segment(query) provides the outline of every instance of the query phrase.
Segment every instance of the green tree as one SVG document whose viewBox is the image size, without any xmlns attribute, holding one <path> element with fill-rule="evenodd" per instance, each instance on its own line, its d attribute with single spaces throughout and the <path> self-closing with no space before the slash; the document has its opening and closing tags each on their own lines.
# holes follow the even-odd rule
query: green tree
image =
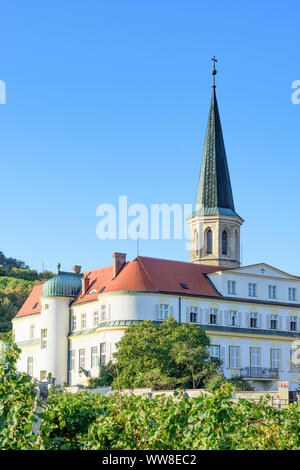
<svg viewBox="0 0 300 470">
<path fill-rule="evenodd" d="M 150 321 L 144 321 L 130 327 L 117 345 L 117 351 L 114 356 L 117 360 L 119 375 L 119 383 L 122 388 L 146 386 L 151 386 L 164 389 L 177 386 L 192 387 L 199 387 L 207 376 L 219 369 L 220 361 L 212 363 L 209 359 L 208 348 L 210 341 L 204 330 L 191 324 L 180 324 L 170 317 L 164 322 L 157 325 Z"/>
<path fill-rule="evenodd" d="M 35 386 L 31 381 L 31 377 L 26 374 L 16 372 L 16 361 L 19 355 L 20 351 L 15 344 L 7 346 L 5 354 L 5 363 L 0 365 L 0 449 L 13 449 L 24 450 L 37 448 L 37 442 L 35 434 L 33 432 L 33 425 L 36 420 L 35 414 L 36 402 L 36 393 Z"/>
</svg>

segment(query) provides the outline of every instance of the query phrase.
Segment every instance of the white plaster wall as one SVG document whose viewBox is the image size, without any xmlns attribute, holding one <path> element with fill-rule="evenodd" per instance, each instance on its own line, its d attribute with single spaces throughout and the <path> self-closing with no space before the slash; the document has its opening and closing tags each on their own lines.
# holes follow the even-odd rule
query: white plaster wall
<svg viewBox="0 0 300 470">
<path fill-rule="evenodd" d="M 211 338 L 211 344 L 218 345 L 223 349 L 221 352 L 222 359 L 224 358 L 224 375 L 229 378 L 234 375 L 239 375 L 239 369 L 231 369 L 229 361 L 229 346 L 240 346 L 241 368 L 250 367 L 250 347 L 261 348 L 261 368 L 271 368 L 270 355 L 270 349 L 279 349 L 281 352 L 281 359 L 280 376 L 279 380 L 290 381 L 290 390 L 295 390 L 299 386 L 300 374 L 296 374 L 290 371 L 289 361 L 290 357 L 291 343 L 288 341 L 279 341 L 251 339 L 223 337 L 217 335 L 212 332 L 207 332 L 209 337 Z M 256 380 L 252 383 L 261 389 L 262 385 L 262 381 Z M 270 389 L 271 390 L 277 390 L 276 380 Z M 272 381 L 265 381 L 265 386 L 268 387 L 271 385 Z"/>
<path fill-rule="evenodd" d="M 119 342 L 125 331 L 124 329 L 110 328 L 112 329 L 107 328 L 88 335 L 70 336 L 70 342 L 69 349 L 75 352 L 75 367 L 69 374 L 69 385 L 77 385 L 81 383 L 82 379 L 84 379 L 84 375 L 79 373 L 79 351 L 84 348 L 85 352 L 85 370 L 89 371 L 91 377 L 95 377 L 99 376 L 99 366 L 92 368 L 91 365 L 91 348 L 97 347 L 97 352 L 98 360 L 99 362 L 100 347 L 100 343 L 106 343 L 106 363 L 113 359 L 113 354 L 116 350 L 116 344 Z"/>
<path fill-rule="evenodd" d="M 223 272 L 218 274 L 212 274 L 208 276 L 221 294 L 225 296 L 244 298 L 255 301 L 255 300 L 272 301 L 286 303 L 293 305 L 300 303 L 300 281 L 283 277 L 278 275 L 273 270 L 272 274 L 274 279 L 261 276 L 261 277 L 250 275 L 236 275 L 234 272 L 230 273 Z M 229 294 L 227 290 L 227 281 L 229 280 L 236 281 L 236 294 Z M 257 296 L 255 297 L 249 296 L 248 287 L 248 283 L 255 283 L 257 286 Z M 269 299 L 269 285 L 277 285 L 277 299 Z M 289 288 L 296 288 L 296 301 L 289 301 Z M 240 271 L 245 274 L 245 271 Z"/>
</svg>

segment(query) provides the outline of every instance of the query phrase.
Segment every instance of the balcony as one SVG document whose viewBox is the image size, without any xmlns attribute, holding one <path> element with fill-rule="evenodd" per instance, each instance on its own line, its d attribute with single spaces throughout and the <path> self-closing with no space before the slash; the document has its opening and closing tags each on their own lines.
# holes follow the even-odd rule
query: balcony
<svg viewBox="0 0 300 470">
<path fill-rule="evenodd" d="M 248 367 L 241 369 L 240 374 L 240 375 L 245 378 L 258 379 L 271 380 L 275 380 L 279 379 L 279 369 L 275 369 L 256 367 Z"/>
</svg>

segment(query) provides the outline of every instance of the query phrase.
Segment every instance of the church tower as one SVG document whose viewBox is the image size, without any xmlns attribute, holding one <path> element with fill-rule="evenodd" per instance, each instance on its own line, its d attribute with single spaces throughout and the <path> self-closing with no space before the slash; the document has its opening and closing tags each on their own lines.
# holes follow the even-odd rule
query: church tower
<svg viewBox="0 0 300 470">
<path fill-rule="evenodd" d="M 240 266 L 240 228 L 244 221 L 235 211 L 230 178 L 227 161 L 220 118 L 216 94 L 215 78 L 216 72 L 215 65 L 216 60 L 214 56 L 212 73 L 213 77 L 212 96 L 203 154 L 195 207 L 192 215 L 187 221 L 190 225 L 191 246 L 190 261 L 196 263 L 229 268 L 235 268 Z"/>
</svg>

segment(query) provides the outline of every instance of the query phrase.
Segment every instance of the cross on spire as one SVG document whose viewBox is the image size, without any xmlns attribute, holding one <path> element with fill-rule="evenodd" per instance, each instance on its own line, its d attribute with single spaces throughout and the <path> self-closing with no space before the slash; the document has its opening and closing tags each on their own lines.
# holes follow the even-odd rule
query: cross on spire
<svg viewBox="0 0 300 470">
<path fill-rule="evenodd" d="M 214 55 L 212 59 L 211 59 L 213 62 L 213 68 L 211 72 L 213 76 L 213 88 L 217 87 L 215 85 L 215 76 L 217 73 L 217 71 L 215 67 L 215 62 L 216 64 L 217 60 Z"/>
</svg>

